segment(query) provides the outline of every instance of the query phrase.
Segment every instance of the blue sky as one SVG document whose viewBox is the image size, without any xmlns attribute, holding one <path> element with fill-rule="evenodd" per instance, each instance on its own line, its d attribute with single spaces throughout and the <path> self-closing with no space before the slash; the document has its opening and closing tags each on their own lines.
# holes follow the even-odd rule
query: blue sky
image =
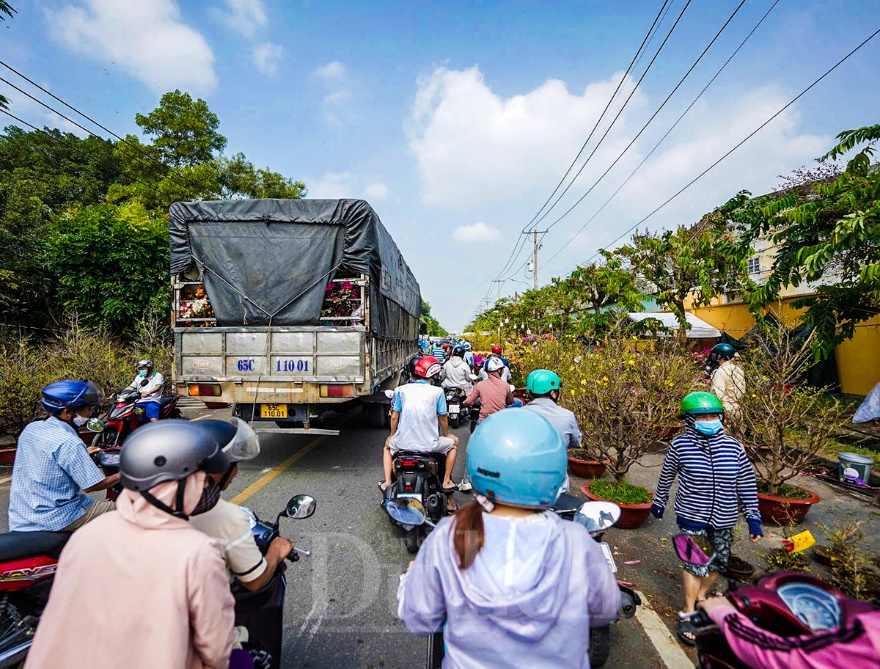
<svg viewBox="0 0 880 669">
<path fill-rule="evenodd" d="M 135 132 L 134 113 L 152 110 L 163 92 L 179 87 L 207 100 L 229 141 L 226 153 L 243 151 L 252 161 L 308 183 L 310 197 L 366 197 L 397 241 L 441 323 L 450 328 L 463 327 L 512 252 L 522 230 L 553 190 L 589 133 L 660 8 L 663 0 L 612 2 L 296 2 L 270 0 L 12 0 L 19 14 L 0 26 L 1 58 L 119 134 Z M 880 26 L 880 0 L 781 0 L 751 39 L 670 136 L 612 202 L 579 234 L 575 234 L 628 176 L 772 4 L 772 0 L 747 0 L 720 38 L 657 118 L 602 182 L 542 240 L 540 282 L 565 274 L 642 218 L 778 110 L 819 75 Z M 646 223 L 651 230 L 691 222 L 743 188 L 764 193 L 778 182 L 777 176 L 807 163 L 827 150 L 839 130 L 880 122 L 880 36 L 689 190 Z M 648 75 L 577 181 L 541 227 L 553 222 L 596 181 L 642 126 L 740 2 L 693 0 Z M 647 52 L 621 90 L 628 95 L 687 0 L 670 0 L 669 10 Z M 37 125 L 68 125 L 0 83 L 0 91 L 13 101 L 12 111 Z M 522 254 L 506 276 L 501 293 L 507 296 L 531 283 Z M 611 120 L 607 116 L 587 153 Z"/>
</svg>

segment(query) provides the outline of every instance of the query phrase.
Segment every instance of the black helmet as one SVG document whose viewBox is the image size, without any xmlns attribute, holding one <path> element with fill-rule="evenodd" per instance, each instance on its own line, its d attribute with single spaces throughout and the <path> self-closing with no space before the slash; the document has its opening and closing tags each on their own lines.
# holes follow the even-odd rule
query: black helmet
<svg viewBox="0 0 880 669">
<path fill-rule="evenodd" d="M 464 357 L 466 349 L 462 346 L 460 345 L 456 345 L 452 351 L 452 355 L 455 356 L 462 358 Z"/>
<path fill-rule="evenodd" d="M 229 467 L 229 461 L 215 432 L 198 423 L 179 419 L 169 419 L 145 425 L 137 429 L 129 438 L 122 449 L 119 466 L 121 483 L 125 488 L 142 494 L 151 504 L 175 516 L 186 518 L 183 508 L 183 496 L 186 478 L 199 471 L 215 474 L 223 474 Z M 178 481 L 177 508 L 173 510 L 147 492 L 155 486 L 166 481 Z"/>
</svg>

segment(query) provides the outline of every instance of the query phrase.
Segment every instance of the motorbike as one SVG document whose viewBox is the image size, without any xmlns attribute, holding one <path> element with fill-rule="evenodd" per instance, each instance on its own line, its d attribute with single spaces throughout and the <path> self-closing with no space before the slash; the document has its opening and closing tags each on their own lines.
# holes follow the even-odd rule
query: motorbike
<svg viewBox="0 0 880 669">
<path fill-rule="evenodd" d="M 10 532 L 0 535 L 0 669 L 19 666 L 29 652 L 40 617 L 49 597 L 60 554 L 72 533 L 39 531 L 35 532 Z"/>
<path fill-rule="evenodd" d="M 254 658 L 256 669 L 280 669 L 282 644 L 284 603 L 286 591 L 286 564 L 282 562 L 277 567 L 274 575 L 267 585 L 256 591 L 249 591 L 236 583 L 233 587 L 235 602 L 235 625 L 247 628 L 249 638 L 247 644 L 249 651 Z M 260 551 L 265 554 L 273 540 L 279 535 L 280 518 L 303 519 L 315 514 L 316 500 L 308 495 L 295 495 L 288 502 L 285 508 L 277 516 L 274 523 L 261 520 L 254 511 L 246 507 L 242 507 L 250 517 L 252 535 Z M 296 563 L 301 556 L 310 556 L 310 551 L 295 547 L 286 560 Z"/>
<path fill-rule="evenodd" d="M 558 508 L 552 509 L 563 518 L 582 524 L 599 544 L 613 572 L 617 571 L 611 551 L 607 544 L 601 542 L 602 533 L 616 523 L 620 516 L 620 508 L 611 502 L 588 502 L 584 503 L 570 495 L 565 495 L 561 505 L 557 502 Z M 390 516 L 403 525 L 417 527 L 422 525 L 435 526 L 427 517 L 424 507 L 415 498 L 405 500 L 393 500 L 386 503 L 386 510 Z M 607 662 L 610 650 L 610 627 L 604 626 L 590 629 L 590 667 L 600 667 Z M 439 630 L 428 638 L 426 669 L 439 669 L 442 665 L 444 654 L 443 632 Z M 629 618 L 635 615 L 636 607 L 641 604 L 638 594 L 627 583 L 618 581 L 622 596 L 619 617 Z M 578 504 L 573 505 L 572 500 Z"/>
<path fill-rule="evenodd" d="M 450 388 L 445 390 L 445 394 L 448 414 L 449 427 L 454 429 L 459 427 L 462 419 L 462 403 L 466 397 L 466 392 L 460 388 Z"/>
<path fill-rule="evenodd" d="M 403 528 L 405 532 L 405 543 L 408 553 L 417 552 L 426 535 L 425 523 L 415 524 L 404 523 L 396 519 L 388 509 L 389 505 L 411 501 L 416 501 L 425 511 L 428 521 L 427 526 L 432 526 L 448 513 L 446 494 L 442 492 L 441 486 L 445 473 L 445 454 L 400 451 L 394 455 L 393 463 L 394 481 L 384 492 L 383 506 L 389 514 L 391 525 Z"/>
<path fill-rule="evenodd" d="M 598 544 L 612 572 L 617 574 L 617 567 L 611 550 L 608 544 L 602 541 L 604 532 L 616 523 L 620 516 L 620 507 L 610 502 L 584 502 L 568 493 L 562 493 L 551 509 L 564 520 L 569 520 L 583 525 Z M 607 661 L 610 654 L 610 626 L 590 627 L 590 667 L 602 667 Z M 621 596 L 621 601 L 618 617 L 625 619 L 633 617 L 641 601 L 634 584 L 617 579 L 617 583 Z"/>
<path fill-rule="evenodd" d="M 136 404 L 141 400 L 140 393 L 134 389 L 128 388 L 118 392 L 113 396 L 114 406 L 110 409 L 102 432 L 93 440 L 93 445 L 103 448 L 121 447 L 125 439 L 138 427 L 146 422 L 143 409 Z M 177 406 L 180 399 L 179 395 L 174 395 L 160 397 L 160 419 L 175 418 L 180 418 L 181 414 Z"/>
</svg>

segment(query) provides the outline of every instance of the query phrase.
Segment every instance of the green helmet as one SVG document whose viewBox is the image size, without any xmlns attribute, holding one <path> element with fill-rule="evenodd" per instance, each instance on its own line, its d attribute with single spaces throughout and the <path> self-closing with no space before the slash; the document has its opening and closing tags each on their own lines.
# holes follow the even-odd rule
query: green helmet
<svg viewBox="0 0 880 669">
<path fill-rule="evenodd" d="M 561 387 L 561 382 L 559 377 L 554 371 L 543 369 L 539 369 L 531 372 L 528 377 L 526 386 L 529 393 L 535 396 L 543 395 L 547 394 L 553 390 L 559 390 Z"/>
<path fill-rule="evenodd" d="M 684 397 L 682 404 L 682 414 L 687 415 L 710 414 L 724 414 L 724 409 L 720 400 L 716 395 L 706 392 L 693 392 Z"/>
</svg>

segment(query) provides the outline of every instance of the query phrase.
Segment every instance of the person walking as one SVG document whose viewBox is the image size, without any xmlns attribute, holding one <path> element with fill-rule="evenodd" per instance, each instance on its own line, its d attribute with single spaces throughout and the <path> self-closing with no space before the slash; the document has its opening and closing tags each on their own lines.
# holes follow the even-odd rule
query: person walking
<svg viewBox="0 0 880 669">
<path fill-rule="evenodd" d="M 704 537 L 712 547 L 715 557 L 705 566 L 685 562 L 683 572 L 684 612 L 692 612 L 697 602 L 705 600 L 719 573 L 725 570 L 729 559 L 734 527 L 742 509 L 747 522 L 751 541 L 755 542 L 762 536 L 761 519 L 758 507 L 756 480 L 754 470 L 740 442 L 724 433 L 723 422 L 724 408 L 718 397 L 705 391 L 688 394 L 681 403 L 685 422 L 685 432 L 674 438 L 664 461 L 651 512 L 657 519 L 662 518 L 668 502 L 670 487 L 677 476 L 679 483 L 674 506 L 680 534 Z M 679 622 L 678 636 L 686 645 L 695 645 L 695 628 L 687 620 Z"/>
<path fill-rule="evenodd" d="M 717 362 L 717 366 L 711 376 L 711 392 L 721 400 L 728 420 L 738 417 L 739 413 L 739 402 L 746 389 L 745 375 L 741 367 L 734 362 L 735 350 L 731 344 L 721 343 L 713 347 L 710 354 Z"/>
</svg>

